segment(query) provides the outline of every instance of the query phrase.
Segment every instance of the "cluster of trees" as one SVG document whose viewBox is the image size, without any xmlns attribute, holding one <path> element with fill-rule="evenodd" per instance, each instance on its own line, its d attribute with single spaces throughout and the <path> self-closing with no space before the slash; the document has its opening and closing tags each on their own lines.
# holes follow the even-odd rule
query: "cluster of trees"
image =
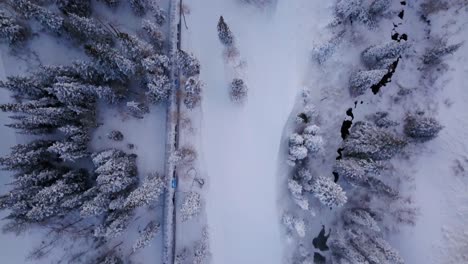
<svg viewBox="0 0 468 264">
<path fill-rule="evenodd" d="M 373 26 L 384 16 L 388 13 L 390 8 L 393 1 L 389 0 L 374 0 L 370 1 L 360 0 L 339 0 L 335 7 L 335 13 L 338 21 L 342 24 L 352 24 L 355 22 L 361 23 L 369 26 Z"/>
<path fill-rule="evenodd" d="M 62 0 L 56 1 L 56 5 L 63 13 L 54 13 L 51 6 L 44 6 L 28 0 L 20 0 L 16 1 L 9 1 L 8 5 L 19 14 L 15 17 L 9 16 L 4 12 L 0 12 L 0 37 L 12 45 L 25 41 L 30 31 L 26 21 L 22 21 L 19 17 L 37 21 L 45 30 L 54 35 L 64 37 L 79 46 L 84 47 L 85 52 L 94 60 L 95 70 L 101 73 L 105 81 L 119 82 L 125 86 L 132 80 L 140 82 L 146 89 L 147 100 L 152 103 L 158 103 L 167 99 L 172 87 L 169 81 L 169 71 L 171 63 L 168 57 L 164 55 L 164 39 L 160 29 L 165 20 L 164 12 L 154 3 L 149 6 L 146 0 L 131 0 L 131 5 L 136 13 L 140 13 L 140 7 L 144 11 L 151 10 L 154 18 L 142 21 L 142 31 L 146 35 L 142 38 L 122 32 L 111 24 L 105 24 L 92 18 L 90 1 Z M 118 1 L 111 0 L 105 2 L 113 7 Z"/>
<path fill-rule="evenodd" d="M 142 182 L 139 181 L 135 155 L 112 149 L 95 152 L 90 151 L 89 145 L 92 131 L 98 126 L 96 119 L 98 103 L 117 104 L 128 96 L 127 88 L 138 82 L 145 87 L 147 100 L 141 102 L 129 101 L 126 108 L 133 115 L 140 118 L 149 111 L 146 101 L 157 103 L 168 99 L 171 87 L 169 80 L 171 63 L 163 48 L 164 38 L 159 28 L 166 18 L 158 6 L 148 4 L 146 0 L 129 1 L 135 13 L 153 11 L 153 19 L 144 21 L 142 27 L 145 36 L 139 37 L 119 31 L 115 26 L 92 19 L 91 1 L 71 0 L 41 1 L 12 0 L 0 5 L 8 5 L 8 12 L 0 10 L 0 38 L 14 47 L 27 40 L 33 28 L 28 26 L 28 20 L 33 20 L 45 31 L 84 49 L 91 60 L 80 60 L 65 66 L 42 66 L 30 76 L 9 76 L 6 81 L 0 82 L 0 87 L 10 91 L 15 102 L 0 105 L 0 110 L 12 113 L 12 123 L 7 125 L 23 134 L 34 135 L 30 142 L 14 146 L 9 155 L 0 158 L 1 167 L 14 173 L 10 191 L 0 196 L 0 209 L 8 211 L 4 232 L 21 232 L 36 226 L 45 227 L 60 225 L 60 232 L 81 230 L 79 234 L 86 237 L 92 234 L 100 246 L 124 232 L 134 219 L 135 209 L 154 203 L 164 191 L 165 185 L 164 177 L 153 173 Z M 146 246 L 159 230 L 159 223 L 149 222 L 134 245 L 134 251 Z M 107 254 L 97 259 L 95 263 L 124 263 L 116 254 Z M 112 131 L 107 135 L 111 140 L 121 141 L 124 135 L 118 131 Z M 119 0 L 104 0 L 107 5 L 114 7 L 119 4 Z"/>
<path fill-rule="evenodd" d="M 406 214 L 392 219 L 403 223 L 412 223 L 414 215 L 411 208 L 400 208 L 395 211 L 390 209 L 392 203 L 403 207 L 399 201 L 403 199 L 399 193 L 397 184 L 390 179 L 382 179 L 383 171 L 391 169 L 387 161 L 402 151 L 410 139 L 417 141 L 426 141 L 436 137 L 442 127 L 436 119 L 419 114 L 408 115 L 404 122 L 404 135 L 399 135 L 389 129 L 399 124 L 390 120 L 385 112 L 369 116 L 372 122 L 356 122 L 352 128 L 350 135 L 345 139 L 342 145 L 342 157 L 336 161 L 333 171 L 351 187 L 350 191 L 353 196 L 347 203 L 340 215 L 343 224 L 338 230 L 329 245 L 332 251 L 332 255 L 336 263 L 359 263 L 363 262 L 376 263 L 403 263 L 397 252 L 384 240 L 381 226 L 383 221 L 391 214 Z M 378 204 L 382 204 L 382 210 L 380 210 Z"/>
<path fill-rule="evenodd" d="M 323 137 L 320 134 L 320 128 L 316 125 L 312 124 L 307 126 L 303 129 L 302 133 L 294 133 L 290 136 L 289 141 L 289 151 L 288 164 L 294 166 L 299 163 L 303 162 L 307 157 L 312 157 L 318 153 L 323 149 L 324 143 Z"/>
<path fill-rule="evenodd" d="M 367 69 L 357 71 L 351 74 L 349 82 L 349 86 L 350 94 L 354 97 L 361 95 L 370 90 L 374 86 L 378 84 L 394 69 L 391 68 L 396 60 L 408 49 L 409 45 L 407 42 L 398 42 L 392 41 L 392 42 L 376 45 L 372 45 L 364 50 L 361 55 L 361 59 L 366 68 Z"/>
<path fill-rule="evenodd" d="M 178 251 L 175 257 L 174 264 L 183 264 L 187 263 L 200 264 L 206 264 L 210 262 L 211 255 L 209 247 L 209 235 L 207 227 L 203 227 L 201 233 L 201 238 L 193 243 L 193 245 L 189 247 L 184 247 Z"/>
</svg>

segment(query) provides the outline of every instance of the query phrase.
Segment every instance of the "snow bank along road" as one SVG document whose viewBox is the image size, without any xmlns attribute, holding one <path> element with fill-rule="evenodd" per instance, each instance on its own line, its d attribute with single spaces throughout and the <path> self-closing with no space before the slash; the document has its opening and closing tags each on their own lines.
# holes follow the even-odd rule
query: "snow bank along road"
<svg viewBox="0 0 468 264">
<path fill-rule="evenodd" d="M 205 83 L 202 107 L 203 119 L 201 131 L 204 143 L 199 148 L 203 165 L 209 181 L 209 194 L 207 198 L 207 210 L 211 249 L 213 257 L 212 262 L 228 264 L 233 263 L 282 263 L 282 252 L 277 205 L 277 165 L 286 163 L 278 159 L 279 149 L 283 129 L 301 86 L 302 78 L 311 44 L 308 38 L 312 38 L 317 30 L 319 16 L 323 4 L 316 1 L 300 0 L 293 1 L 279 0 L 276 7 L 266 11 L 242 5 L 238 1 L 228 0 L 194 0 L 187 3 L 191 14 L 186 16 L 189 29 L 184 32 L 182 49 L 193 52 L 201 63 L 201 80 Z M 240 55 L 236 62 L 224 60 L 223 49 L 217 37 L 216 25 L 221 14 L 233 32 Z M 228 86 L 234 77 L 242 77 L 249 88 L 248 100 L 241 106 L 229 101 Z M 234 67 L 240 59 L 246 62 L 243 67 Z"/>
</svg>

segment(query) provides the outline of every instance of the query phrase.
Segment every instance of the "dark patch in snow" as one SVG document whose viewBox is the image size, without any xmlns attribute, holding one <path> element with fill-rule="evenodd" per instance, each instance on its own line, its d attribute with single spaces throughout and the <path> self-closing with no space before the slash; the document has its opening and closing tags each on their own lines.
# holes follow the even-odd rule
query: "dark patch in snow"
<svg viewBox="0 0 468 264">
<path fill-rule="evenodd" d="M 337 158 L 335 159 L 337 160 L 341 160 L 342 158 L 342 150 L 343 152 L 344 148 L 339 148 L 337 151 L 338 155 L 339 154 Z"/>
<path fill-rule="evenodd" d="M 314 253 L 314 264 L 325 264 L 326 262 L 326 258 L 319 253 L 315 252 Z"/>
<path fill-rule="evenodd" d="M 298 117 L 302 119 L 304 123 L 308 123 L 309 121 L 309 120 L 306 114 L 304 113 L 300 113 L 299 115 L 298 113 Z"/>
<path fill-rule="evenodd" d="M 341 128 L 341 136 L 343 140 L 347 138 L 346 137 L 350 134 L 349 129 L 351 128 L 352 124 L 352 120 L 347 120 L 343 121 Z"/>
<path fill-rule="evenodd" d="M 406 1 L 401 1 L 400 4 L 404 6 L 406 5 Z"/>
<path fill-rule="evenodd" d="M 402 19 L 404 18 L 404 10 L 402 10 L 398 15 L 399 18 Z"/>
<path fill-rule="evenodd" d="M 383 77 L 380 81 L 380 82 L 371 86 L 371 89 L 374 94 L 377 94 L 381 88 L 391 81 L 391 78 L 395 72 L 399 62 L 400 58 L 399 56 L 389 67 L 388 71 Z"/>
<path fill-rule="evenodd" d="M 325 251 L 329 250 L 329 248 L 326 244 L 331 232 L 331 228 L 329 231 L 328 235 L 325 234 L 325 227 L 323 224 L 320 232 L 317 237 L 314 238 L 312 242 L 313 246 L 321 251 Z"/>
<path fill-rule="evenodd" d="M 354 116 L 352 110 L 352 108 L 350 108 L 346 111 L 346 115 L 351 117 L 352 119 L 350 120 L 354 120 Z"/>
<path fill-rule="evenodd" d="M 334 182 L 336 183 L 339 179 L 339 174 L 338 173 L 334 171 L 333 173 L 334 177 Z"/>
</svg>

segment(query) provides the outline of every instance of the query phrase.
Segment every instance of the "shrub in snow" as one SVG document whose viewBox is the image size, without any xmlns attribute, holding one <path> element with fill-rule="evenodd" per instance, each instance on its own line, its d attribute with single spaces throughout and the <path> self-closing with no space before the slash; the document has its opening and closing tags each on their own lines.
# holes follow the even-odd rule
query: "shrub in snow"
<svg viewBox="0 0 468 264">
<path fill-rule="evenodd" d="M 422 60 L 425 65 L 430 65 L 428 66 L 440 64 L 442 62 L 442 58 L 447 55 L 452 54 L 458 50 L 461 46 L 464 43 L 453 44 L 455 45 L 449 45 L 444 41 L 438 41 L 433 47 L 426 50 Z"/>
<path fill-rule="evenodd" d="M 289 151 L 288 162 L 291 166 L 295 166 L 296 162 L 305 159 L 307 156 L 308 152 L 307 148 L 303 145 L 304 143 L 304 138 L 303 136 L 296 133 L 294 133 L 290 136 L 289 143 Z"/>
<path fill-rule="evenodd" d="M 209 235 L 207 227 L 204 227 L 202 233 L 202 238 L 195 243 L 193 255 L 193 259 L 192 263 L 195 264 L 208 264 L 210 255 L 209 244 Z"/>
<path fill-rule="evenodd" d="M 133 117 L 141 119 L 143 118 L 145 114 L 149 113 L 149 108 L 145 104 L 133 101 L 129 101 L 131 102 L 127 102 L 126 107 L 127 105 L 127 110 Z"/>
<path fill-rule="evenodd" d="M 143 16 L 146 12 L 146 10 L 148 6 L 147 0 L 129 0 L 133 13 L 138 16 Z"/>
<path fill-rule="evenodd" d="M 378 16 L 385 12 L 389 10 L 390 6 L 391 6 L 392 0 L 375 0 L 370 4 L 369 8 L 369 12 L 373 17 Z"/>
<path fill-rule="evenodd" d="M 218 22 L 217 28 L 218 32 L 218 36 L 222 44 L 226 46 L 232 46 L 234 41 L 233 35 L 228 26 L 225 22 L 223 16 L 221 16 Z"/>
<path fill-rule="evenodd" d="M 432 117 L 428 117 L 421 114 L 413 115 L 408 116 L 405 120 L 404 129 L 405 134 L 409 137 L 424 141 L 430 140 L 436 137 L 443 127 L 436 119 Z"/>
<path fill-rule="evenodd" d="M 349 157 L 353 157 L 366 159 L 383 160 L 391 158 L 402 150 L 407 144 L 405 140 L 382 128 L 380 128 L 368 122 L 356 122 L 351 129 L 350 134 L 343 143 L 343 155 Z"/>
<path fill-rule="evenodd" d="M 176 62 L 183 75 L 187 77 L 191 77 L 200 74 L 200 64 L 199 62 L 194 56 L 187 53 L 185 51 L 179 50 L 177 54 Z"/>
<path fill-rule="evenodd" d="M 180 209 L 182 222 L 185 222 L 191 219 L 196 216 L 200 213 L 202 204 L 201 203 L 201 196 L 198 192 L 190 191 L 185 197 L 183 201 Z"/>
<path fill-rule="evenodd" d="M 154 0 L 152 0 L 149 5 L 152 12 L 153 17 L 154 17 L 157 24 L 157 25 L 161 26 L 165 23 L 166 19 L 166 11 L 162 9 L 158 3 Z"/>
<path fill-rule="evenodd" d="M 197 153 L 196 152 L 192 147 L 189 147 L 185 146 L 187 147 L 182 147 L 176 150 L 170 157 L 170 162 L 177 165 L 185 164 L 189 164 L 195 161 L 197 157 Z"/>
<path fill-rule="evenodd" d="M 360 16 L 361 13 L 364 12 L 362 1 L 363 0 L 340 0 L 336 3 L 335 10 L 337 16 L 344 20 L 345 19 L 354 19 Z"/>
<path fill-rule="evenodd" d="M 154 23 L 149 20 L 143 20 L 142 24 L 142 28 L 146 33 L 150 42 L 157 50 L 161 50 L 163 46 L 164 38 L 163 34 L 158 26 Z"/>
<path fill-rule="evenodd" d="M 382 65 L 382 61 L 388 61 L 388 60 L 392 61 L 396 60 L 399 56 L 403 54 L 403 52 L 409 48 L 409 44 L 406 42 L 397 42 L 393 41 L 388 43 L 378 45 L 374 45 L 369 47 L 362 52 L 361 57 L 363 62 L 368 68 L 373 69 L 378 68 Z"/>
<path fill-rule="evenodd" d="M 230 96 L 232 101 L 237 102 L 242 102 L 246 99 L 247 95 L 248 89 L 246 85 L 242 79 L 235 78 L 231 83 L 230 90 Z"/>
<path fill-rule="evenodd" d="M 315 197 L 319 199 L 320 202 L 326 206 L 331 207 L 341 207 L 347 202 L 347 198 L 345 193 L 339 185 L 333 182 L 334 181 L 327 177 L 318 177 L 315 181 L 312 187 L 312 191 Z"/>
<path fill-rule="evenodd" d="M 348 209 L 341 213 L 344 221 L 347 225 L 355 225 L 359 226 L 363 228 L 368 228 L 368 229 L 376 232 L 380 232 L 380 228 L 375 220 L 368 211 L 362 208 L 355 208 L 351 209 Z"/>
<path fill-rule="evenodd" d="M 340 33 L 335 37 L 329 41 L 322 45 L 314 47 L 312 51 L 312 58 L 316 60 L 319 64 L 323 64 L 326 61 L 332 56 L 336 49 L 343 39 L 344 31 Z"/>
<path fill-rule="evenodd" d="M 0 10 L 0 38 L 4 40 L 11 45 L 17 44 L 18 43 L 23 42 L 29 37 L 30 33 L 28 29 L 13 18 L 5 13 L 4 11 Z"/>
<path fill-rule="evenodd" d="M 366 118 L 374 123 L 376 126 L 384 128 L 388 128 L 390 127 L 399 125 L 399 123 L 390 119 L 388 116 L 389 116 L 389 113 L 387 112 L 375 112 L 377 113 L 367 116 Z"/>
<path fill-rule="evenodd" d="M 292 179 L 288 179 L 288 188 L 296 204 L 303 210 L 309 210 L 309 203 L 307 199 L 303 194 L 303 188 L 300 183 Z"/>
<path fill-rule="evenodd" d="M 97 263 L 100 264 L 124 264 L 124 262 L 121 258 L 117 256 L 112 252 L 109 255 L 109 253 L 105 256 L 99 259 Z"/>
<path fill-rule="evenodd" d="M 155 221 L 150 221 L 141 233 L 137 240 L 133 245 L 132 248 L 132 252 L 134 252 L 138 251 L 138 250 L 148 246 L 154 238 L 157 233 L 158 233 L 160 229 L 160 225 L 159 224 L 154 222 Z"/>
<path fill-rule="evenodd" d="M 192 77 L 190 77 L 186 82 L 184 87 L 185 93 L 184 103 L 185 105 L 188 109 L 193 109 L 199 105 L 201 101 L 201 89 L 202 85 L 201 81 Z"/>
<path fill-rule="evenodd" d="M 356 72 L 351 75 L 349 83 L 350 87 L 349 86 L 351 96 L 356 97 L 362 95 L 367 91 L 371 89 L 372 86 L 377 84 L 381 81 L 384 76 L 388 71 L 386 70 L 371 70 L 367 71 L 360 71 Z"/>
<path fill-rule="evenodd" d="M 292 233 L 293 232 L 302 238 L 305 237 L 306 233 L 306 225 L 303 219 L 298 218 L 293 216 L 293 215 L 286 213 L 284 215 L 283 213 L 282 221 L 286 228 L 288 232 Z"/>
<path fill-rule="evenodd" d="M 78 16 L 87 17 L 91 14 L 91 1 L 89 0 L 56 0 L 57 5 L 60 10 L 66 14 L 70 14 L 70 13 L 78 15 Z"/>
<path fill-rule="evenodd" d="M 116 130 L 113 130 L 107 134 L 107 138 L 111 140 L 118 141 L 122 141 L 124 139 L 124 135 L 120 131 Z"/>
</svg>

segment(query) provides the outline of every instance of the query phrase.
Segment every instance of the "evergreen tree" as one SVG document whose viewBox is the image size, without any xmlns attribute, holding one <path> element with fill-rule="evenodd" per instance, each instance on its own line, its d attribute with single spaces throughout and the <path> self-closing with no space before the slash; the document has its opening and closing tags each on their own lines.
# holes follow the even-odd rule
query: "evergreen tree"
<svg viewBox="0 0 468 264">
<path fill-rule="evenodd" d="M 194 56 L 187 53 L 185 51 L 179 50 L 177 54 L 176 61 L 177 66 L 185 77 L 190 77 L 201 74 L 200 73 L 200 64 L 199 62 Z"/>
<path fill-rule="evenodd" d="M 166 11 L 163 10 L 159 5 L 159 4 L 154 1 L 150 3 L 150 7 L 151 9 L 157 25 L 162 26 L 166 21 Z"/>
<path fill-rule="evenodd" d="M 90 18 L 82 17 L 78 15 L 73 14 L 69 14 L 67 19 L 64 23 L 64 27 L 69 36 L 79 41 L 84 42 L 91 40 L 98 42 L 111 44 L 113 41 L 113 35 L 102 25 L 97 23 L 94 19 Z"/>
<path fill-rule="evenodd" d="M 366 186 L 369 177 L 374 176 L 378 176 L 383 168 L 382 165 L 372 160 L 359 159 L 349 158 L 342 158 L 344 159 L 337 160 L 333 168 L 334 170 L 340 177 L 344 177 L 350 184 L 357 186 Z"/>
<path fill-rule="evenodd" d="M 171 84 L 169 78 L 163 75 L 159 75 L 161 76 L 155 76 L 149 80 L 148 85 L 147 83 L 148 90 L 146 93 L 146 95 L 151 103 L 155 104 L 160 103 L 168 99 L 171 91 Z"/>
<path fill-rule="evenodd" d="M 121 42 L 122 46 L 122 50 L 124 54 L 125 54 L 134 61 L 139 61 L 147 57 L 148 57 L 155 52 L 154 51 L 151 45 L 141 40 L 137 37 L 124 33 L 119 33 L 118 36 Z"/>
<path fill-rule="evenodd" d="M 312 191 L 314 195 L 320 202 L 326 206 L 331 207 L 340 207 L 344 205 L 347 201 L 346 193 L 342 189 L 339 185 L 333 182 L 334 181 L 327 177 L 318 177 L 315 181 L 312 187 Z"/>
<path fill-rule="evenodd" d="M 149 20 L 143 20 L 142 27 L 142 28 L 145 32 L 150 42 L 154 47 L 156 50 L 160 51 L 163 47 L 164 42 L 164 38 L 163 34 L 158 26 L 154 23 Z"/>
<path fill-rule="evenodd" d="M 399 56 L 403 54 L 403 52 L 409 48 L 409 44 L 405 42 L 397 42 L 393 41 L 388 43 L 378 45 L 374 45 L 369 47 L 362 52 L 361 57 L 364 64 L 370 69 L 376 69 L 384 65 L 389 65 L 381 62 L 388 61 L 395 61 Z"/>
<path fill-rule="evenodd" d="M 229 47 L 230 45 L 231 47 L 234 43 L 234 39 L 232 33 L 229 28 L 227 24 L 225 22 L 223 16 L 221 16 L 218 22 L 217 28 L 218 32 L 218 36 L 222 44 Z"/>
<path fill-rule="evenodd" d="M 104 71 L 106 76 L 110 76 L 111 79 L 120 80 L 126 80 L 136 73 L 136 65 L 130 60 L 126 58 L 114 49 L 107 45 L 96 43 L 98 44 L 92 45 L 85 45 L 85 50 L 89 55 L 95 59 L 97 64 Z"/>
<path fill-rule="evenodd" d="M 246 99 L 247 95 L 248 89 L 246 85 L 242 79 L 236 78 L 231 82 L 230 92 L 230 96 L 232 101 L 237 102 L 242 102 Z"/>
<path fill-rule="evenodd" d="M 89 0 L 56 0 L 57 5 L 60 10 L 66 14 L 75 14 L 79 16 L 86 17 L 87 17 L 91 15 L 91 1 Z"/>
<path fill-rule="evenodd" d="M 8 15 L 2 10 L 0 10 L 0 38 L 4 40 L 11 45 L 14 45 L 23 42 L 28 38 L 30 33 L 28 28 L 22 25 L 16 20 Z"/>
<path fill-rule="evenodd" d="M 129 0 L 130 2 L 131 8 L 135 15 L 139 16 L 143 16 L 146 12 L 146 10 L 148 6 L 147 0 Z"/>
<path fill-rule="evenodd" d="M 371 70 L 367 71 L 359 71 L 352 74 L 349 82 L 350 86 L 350 90 L 351 96 L 356 97 L 364 94 L 371 89 L 372 86 L 379 84 L 388 71 L 386 70 Z"/>
<path fill-rule="evenodd" d="M 370 5 L 369 9 L 369 13 L 373 16 L 378 16 L 389 10 L 389 9 L 391 6 L 392 1 L 390 0 L 374 0 Z"/>
<path fill-rule="evenodd" d="M 166 55 L 157 54 L 148 57 L 142 60 L 142 65 L 146 72 L 150 74 L 159 75 L 164 75 L 169 76 L 170 69 L 171 65 L 171 61 L 170 60 Z"/>
<path fill-rule="evenodd" d="M 152 221 L 147 224 L 147 225 L 142 232 L 141 232 L 139 237 L 132 247 L 132 252 L 135 252 L 142 248 L 147 247 L 154 238 L 157 233 L 158 233 L 160 229 L 160 225 L 158 224 L 153 221 Z"/>
<path fill-rule="evenodd" d="M 164 191 L 165 189 L 165 177 L 161 176 L 156 173 L 152 173 L 145 180 L 141 186 L 131 192 L 125 200 L 124 205 L 127 208 L 135 208 L 148 205 L 157 201 Z"/>
<path fill-rule="evenodd" d="M 366 228 L 373 231 L 378 232 L 380 232 L 380 229 L 376 221 L 371 215 L 368 211 L 362 208 L 351 208 L 353 209 L 348 209 L 346 210 L 342 213 L 345 224 L 350 225 L 354 225 L 359 226 L 362 228 Z"/>
<path fill-rule="evenodd" d="M 460 43 L 451 45 L 447 45 L 446 41 L 437 41 L 433 47 L 427 49 L 424 54 L 422 60 L 425 65 L 430 65 L 428 66 L 440 64 L 442 62 L 442 58 L 447 55 L 452 54 L 458 50 L 462 45 L 464 43 Z"/>
<path fill-rule="evenodd" d="M 427 141 L 437 137 L 438 133 L 444 128 L 436 119 L 432 117 L 428 117 L 421 114 L 415 115 L 410 115 L 405 119 L 404 130 L 405 134 L 409 137 L 423 141 Z"/>
<path fill-rule="evenodd" d="M 20 97 L 26 99 L 40 99 L 46 96 L 47 93 L 40 82 L 35 78 L 31 76 L 27 77 L 21 76 L 8 76 L 6 82 L 0 82 L 0 87 L 4 88 L 12 92 L 14 97 Z"/>
<path fill-rule="evenodd" d="M 389 159 L 401 151 L 404 146 L 408 143 L 403 139 L 386 130 L 387 129 L 380 128 L 368 122 L 356 122 L 353 126 L 349 135 L 343 143 L 343 155 L 346 157 L 352 157 L 368 159 L 368 158 L 376 160 L 384 160 Z"/>
</svg>

